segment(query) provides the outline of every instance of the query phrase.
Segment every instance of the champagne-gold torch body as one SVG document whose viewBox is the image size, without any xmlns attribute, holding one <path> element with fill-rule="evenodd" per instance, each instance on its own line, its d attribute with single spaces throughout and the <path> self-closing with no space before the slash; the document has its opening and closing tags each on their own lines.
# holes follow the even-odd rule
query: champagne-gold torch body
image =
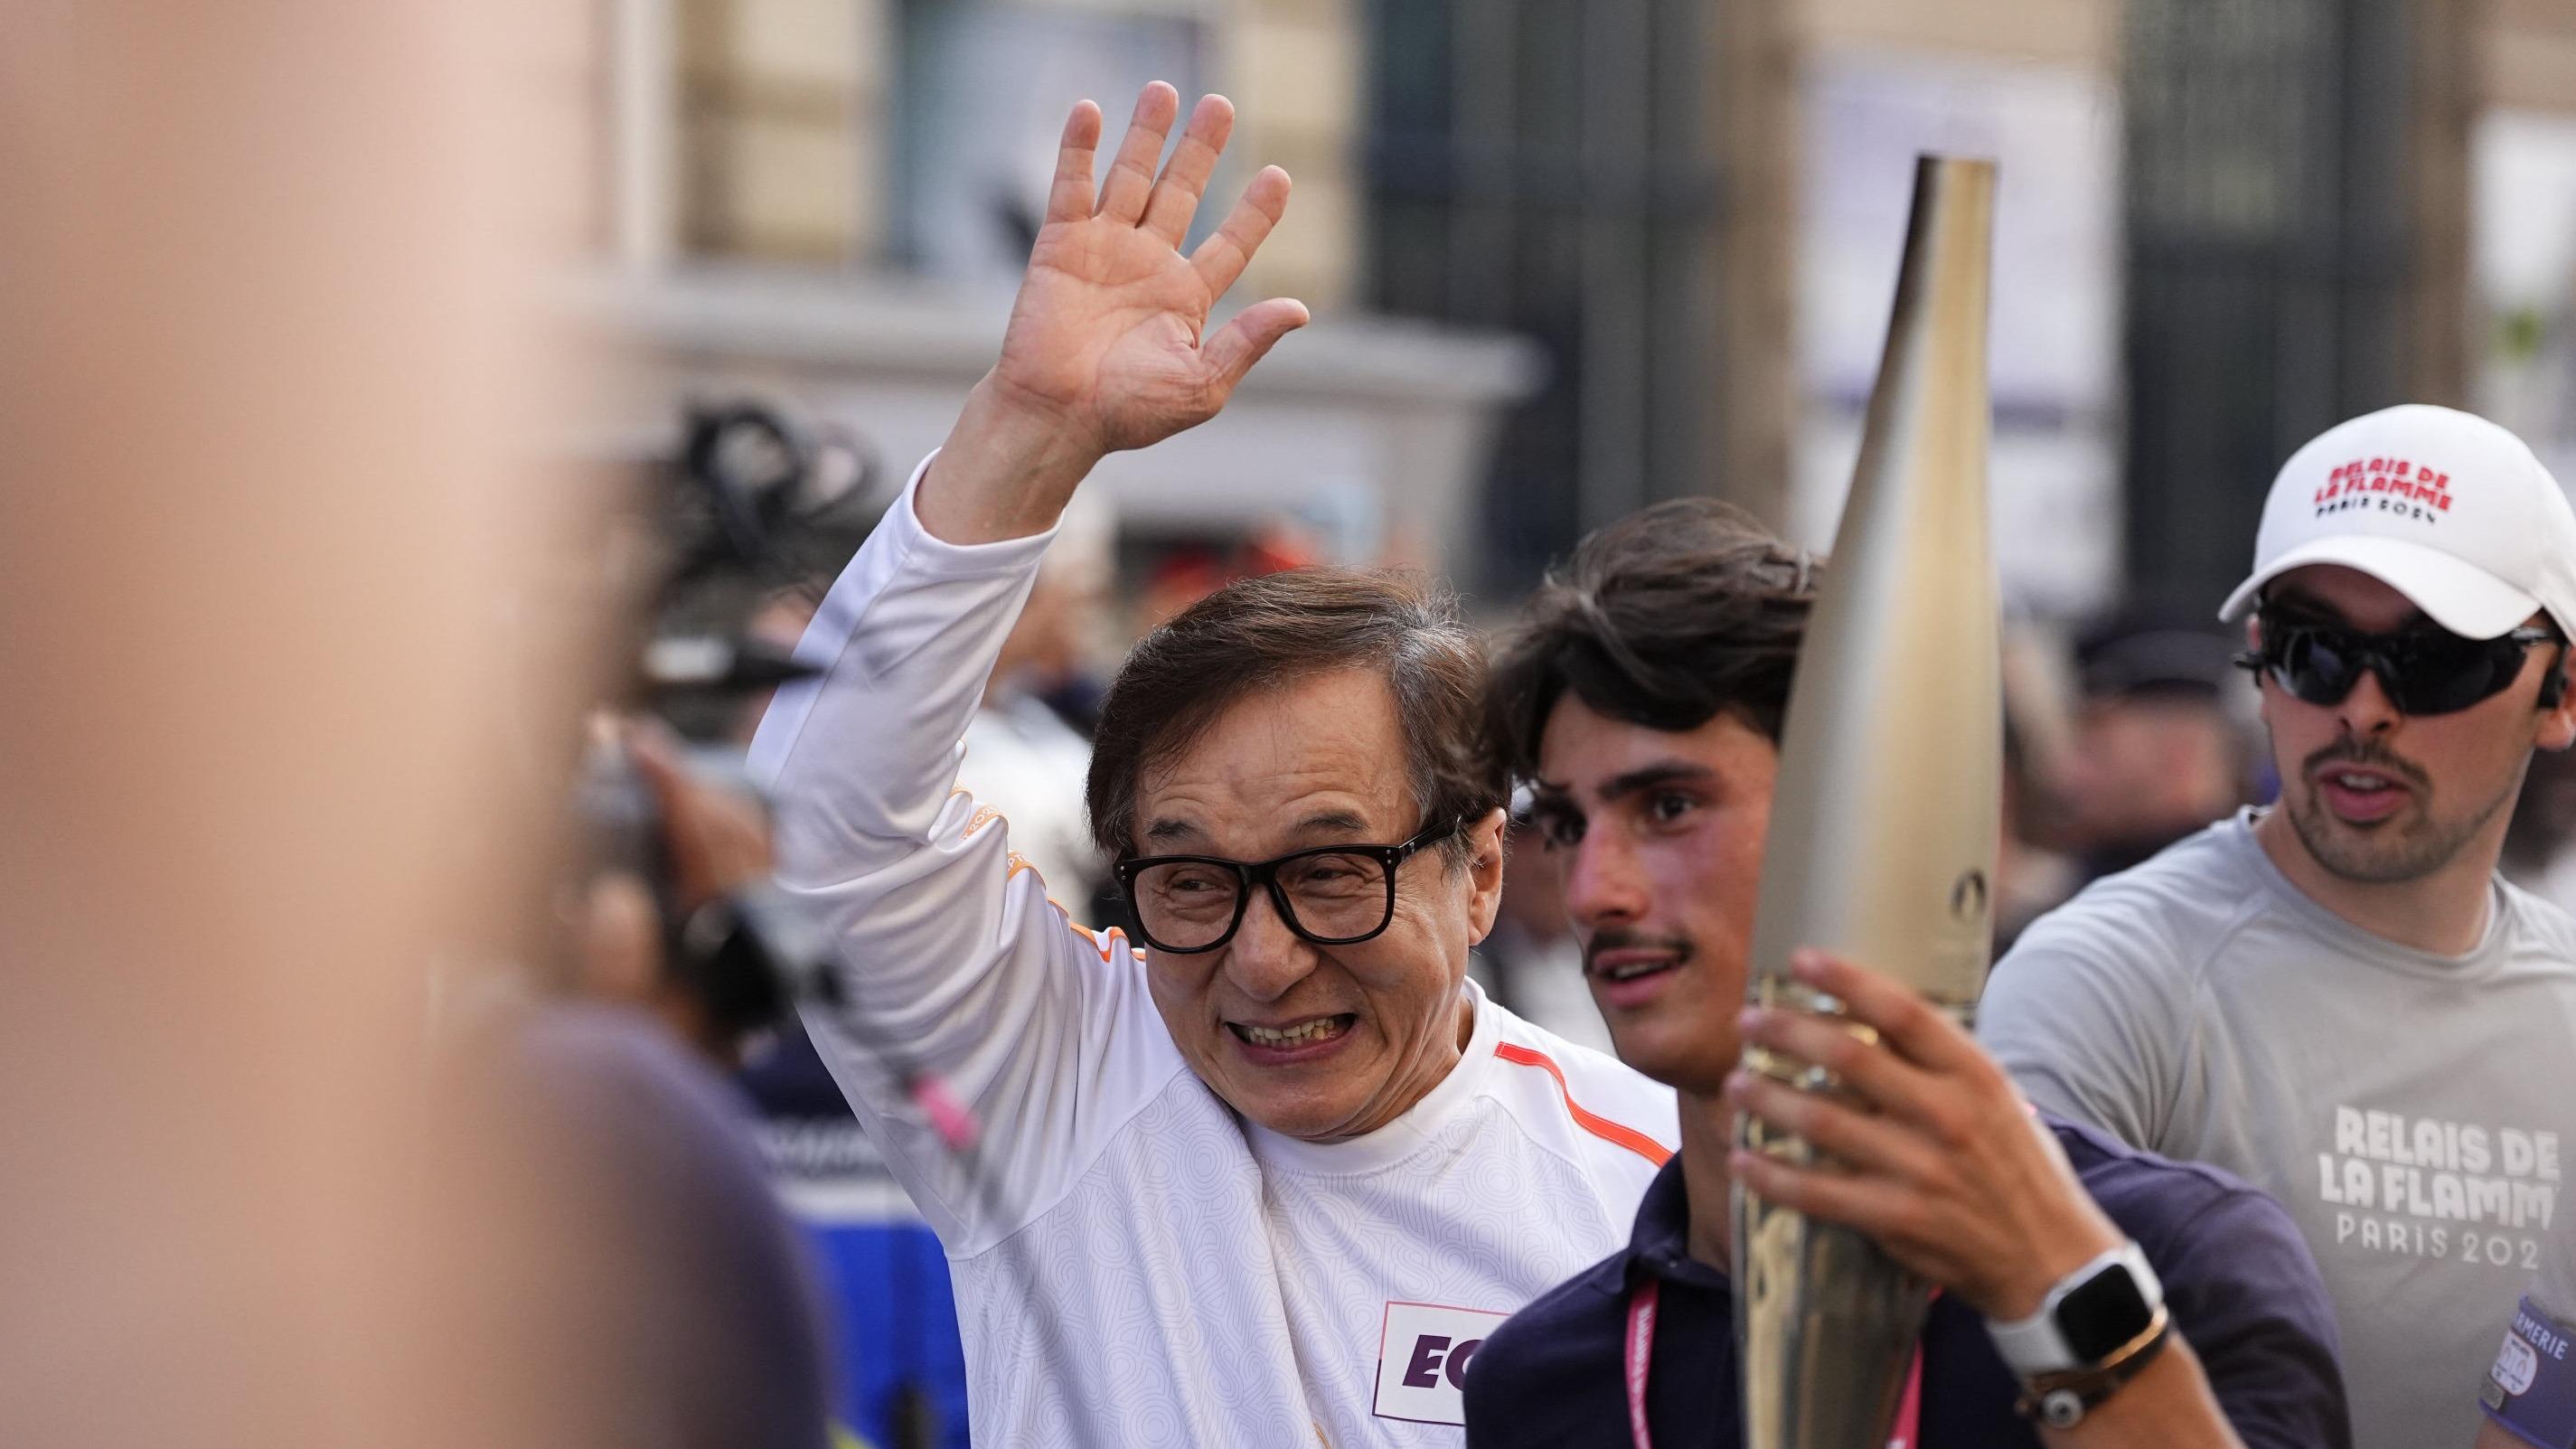
<svg viewBox="0 0 2576 1449">
<path fill-rule="evenodd" d="M 1992 880 L 1998 843 L 2001 738 L 1997 591 L 1989 542 L 1987 325 L 1994 164 L 1924 156 L 1917 164 L 1909 229 L 1883 362 L 1871 400 L 1855 476 L 1791 690 L 1751 952 L 1750 996 L 1760 1004 L 1832 1010 L 1835 1005 L 1785 974 L 1794 948 L 1818 947 L 1900 980 L 1965 1020 L 1981 992 L 1990 950 Z M 1769 1203 L 1737 1187 L 1733 1245 L 1747 1449 L 1884 1449 L 1931 1294 L 1864 1235 Z M 1746 1119 L 1739 1130 L 1745 1146 L 1799 1163 L 1815 1160 L 1808 1143 Z M 1748 1051 L 1747 1063 L 1810 1090 L 1835 1091 L 1830 1077 Z"/>
</svg>

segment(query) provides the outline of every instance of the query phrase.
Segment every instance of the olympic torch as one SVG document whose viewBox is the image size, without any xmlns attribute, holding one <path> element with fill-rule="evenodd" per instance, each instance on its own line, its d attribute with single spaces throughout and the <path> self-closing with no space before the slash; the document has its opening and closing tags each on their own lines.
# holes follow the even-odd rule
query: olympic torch
<svg viewBox="0 0 2576 1449">
<path fill-rule="evenodd" d="M 1966 1021 L 1982 988 L 1989 958 L 2001 764 L 1998 603 L 1989 539 L 1987 326 L 1994 163 L 1923 156 L 1916 167 L 1912 211 L 1884 357 L 1871 400 L 1855 476 L 1790 695 L 1752 946 L 1750 996 L 1762 1005 L 1833 1012 L 1839 1006 L 1786 974 L 1793 949 L 1819 947 L 1901 980 Z M 1864 1236 L 1769 1203 L 1737 1186 L 1733 1258 L 1748 1449 L 1884 1449 L 1931 1294 Z M 1744 1146 L 1801 1164 L 1817 1160 L 1810 1144 L 1747 1117 L 1739 1128 Z M 1752 1051 L 1747 1064 L 1808 1090 L 1835 1092 L 1830 1074 Z"/>
</svg>

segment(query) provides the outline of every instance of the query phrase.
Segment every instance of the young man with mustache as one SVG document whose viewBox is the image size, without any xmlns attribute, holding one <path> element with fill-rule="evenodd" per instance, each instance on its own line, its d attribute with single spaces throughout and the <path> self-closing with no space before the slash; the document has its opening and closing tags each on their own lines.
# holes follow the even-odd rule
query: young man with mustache
<svg viewBox="0 0 2576 1449">
<path fill-rule="evenodd" d="M 1878 1034 L 1874 1042 L 1806 1013 L 1745 1009 L 1746 964 L 1790 677 L 1815 591 L 1811 562 L 1714 506 L 1700 501 L 1660 505 L 1592 536 L 1541 590 L 1499 650 L 1492 687 L 1500 748 L 1534 787 L 1533 815 L 1549 853 L 1513 867 L 1559 870 L 1593 990 L 1622 1060 L 1679 1090 L 1683 1149 L 1649 1187 L 1628 1246 L 1526 1308 L 1486 1342 L 1466 1385 L 1473 1445 L 1736 1446 L 1740 1407 L 1729 1273 L 1732 1183 L 1870 1237 L 1940 1288 L 1896 1435 L 1910 1449 L 2341 1445 L 2348 1442 L 2329 1309 L 2307 1253 L 2279 1205 L 2222 1174 L 2156 1159 L 2073 1124 L 2040 1120 L 1968 1034 L 1913 993 L 1852 963 L 1807 953 L 1795 968 Z M 1734 1148 L 1739 1110 L 1806 1136 L 1849 1170 L 1802 1170 Z M 1861 1100 L 1842 1105 L 1738 1068 L 1744 1045 L 1833 1070 Z"/>
<path fill-rule="evenodd" d="M 2576 512 L 2538 459 L 2502 427 L 2454 410 L 2409 404 L 2343 422 L 2298 450 L 2276 476 L 2262 517 L 2254 570 L 2221 613 L 2244 613 L 2282 797 L 2184 840 L 2036 922 L 1995 971 L 1980 1018 L 1981 1035 L 2035 1103 L 2166 1155 L 2217 1164 L 2275 1193 L 2300 1222 L 2336 1302 L 2358 1433 L 2363 1449 L 2467 1443 L 2476 1429 L 2475 1393 L 2496 1348 L 2495 1325 L 2538 1263 L 2576 1134 L 2576 921 L 2497 876 L 2500 847 L 2532 753 L 2576 742 L 2567 640 L 2576 619 Z"/>
</svg>

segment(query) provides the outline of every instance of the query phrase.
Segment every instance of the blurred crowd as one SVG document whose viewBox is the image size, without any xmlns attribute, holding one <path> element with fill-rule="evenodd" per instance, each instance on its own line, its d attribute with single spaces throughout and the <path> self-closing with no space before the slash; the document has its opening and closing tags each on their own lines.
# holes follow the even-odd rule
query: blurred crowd
<svg viewBox="0 0 2576 1449">
<path fill-rule="evenodd" d="M 1995 954 L 1999 957 L 2025 924 L 2101 877 L 2131 868 L 2201 827 L 2276 796 L 2242 637 L 2202 607 L 2143 597 L 2078 619 L 2011 618 L 2006 624 L 2006 784 Z M 1229 581 L 1319 561 L 1296 520 L 1281 518 L 1229 544 L 1192 541 L 1122 571 L 1100 539 L 1074 538 L 1049 551 L 1030 604 L 1010 636 L 968 737 L 960 785 L 979 798 L 1013 799 L 1014 847 L 1038 869 L 1078 920 L 1116 922 L 1116 901 L 1082 824 L 1082 785 L 1098 702 L 1120 658 L 1148 630 Z M 1480 979 L 1513 1009 L 1574 1040 L 1603 1041 L 1550 871 L 1508 868 L 1501 924 L 1479 951 Z M 2576 762 L 2546 751 L 2535 756 L 2504 857 L 2508 879 L 2576 910 Z M 793 643 L 830 578 L 822 573 L 778 588 L 749 618 L 750 631 L 781 646 Z M 758 704 L 741 713 L 734 737 L 747 740 Z M 1495 600 L 1483 612 L 1498 620 L 1515 601 Z M 1370 561 L 1382 567 L 1414 567 L 1412 558 Z"/>
<path fill-rule="evenodd" d="M 781 867 L 784 812 L 749 763 L 773 691 L 802 684 L 853 553 L 906 535 L 886 511 L 993 342 L 981 300 L 911 312 L 942 268 L 998 285 L 1067 214 L 1092 215 L 1090 172 L 1047 193 L 969 163 L 989 152 L 1037 167 L 1073 79 L 1239 52 L 1290 119 L 1246 151 L 1296 160 L 1314 225 L 1253 289 L 1323 284 L 1308 373 L 1238 411 L 1259 430 L 1156 452 L 1160 510 L 1119 518 L 1099 497 L 961 549 L 1054 535 L 994 662 L 937 682 L 977 694 L 951 782 L 926 747 L 881 771 L 921 790 L 846 833 L 905 844 L 912 884 L 981 850 L 978 897 L 879 900 L 867 927 L 1029 928 L 1033 870 L 1076 929 L 1030 928 L 1085 967 L 1131 918 L 1084 793 L 1113 680 L 1134 644 L 1228 584 L 1334 563 L 1524 579 L 1599 518 L 1706 482 L 1689 417 L 1774 418 L 1832 393 L 1833 430 L 1859 430 L 1897 172 L 1845 163 L 1988 142 L 1975 126 L 1929 130 L 1936 92 L 1996 91 L 2002 130 L 2048 139 L 2017 202 L 2101 234 L 2019 229 L 2014 247 L 2108 265 L 2120 87 L 1973 68 L 1881 77 L 1865 46 L 1817 67 L 1819 206 L 1763 181 L 1791 90 L 1731 75 L 1782 115 L 1729 117 L 1724 171 L 1596 164 L 1607 141 L 1563 151 L 1554 108 L 1514 119 L 1504 205 L 1470 186 L 1430 208 L 1404 189 L 1485 173 L 1506 72 L 1592 71 L 1583 123 L 1697 108 L 1703 54 L 1636 32 L 1649 89 L 1600 59 L 1618 7 L 1514 6 L 1505 65 L 1472 7 L 1361 7 L 1374 40 L 1308 6 L 620 4 L 269 9 L 212 23 L 128 5 L 27 7 L 0 44 L 0 453 L 0 678 L 0 901 L 14 989 L 0 1020 L 0 1442 L 36 1444 L 729 1445 L 966 1449 L 972 1340 L 980 1411 L 1059 1412 L 1010 1377 L 1059 1386 L 1132 1345 L 1058 1342 L 1076 1311 L 1156 1299 L 1148 1356 L 1220 1316 L 1193 1292 L 1306 1287 L 1257 1208 L 1218 1214 L 1258 1273 L 1218 1252 L 1021 1313 L 1011 1252 L 970 1232 L 994 1129 L 915 1056 L 942 1024 L 979 1029 L 1042 1081 L 1022 1114 L 1042 1176 L 1087 1058 L 1025 1034 L 971 970 L 871 1014 L 789 897 L 863 896 Z M 2245 636 L 2197 598 L 2134 597 L 2092 613 L 2007 618 L 1994 956 L 2093 883 L 2277 793 Z M 1527 790 L 1507 810 L 1495 919 L 1464 968 L 1501 1014 L 1582 1046 L 1519 1084 L 1614 1186 L 1680 1160 L 1669 1142 L 1577 1108 L 1585 1083 L 1671 1107 L 1620 1066 Z M 1193 120 L 1176 189 L 1152 181 L 1162 136 L 1100 173 L 1186 284 L 1160 335 L 1231 370 L 1129 450 L 1195 425 L 1307 309 L 1280 296 L 1210 315 L 1285 204 L 1285 172 L 1213 170 L 1231 120 Z M 2001 308 L 2083 321 L 2076 369 L 2049 347 L 1998 349 L 1999 370 L 2104 376 L 1997 408 L 1996 481 L 2114 476 L 2012 436 L 2170 437 L 2110 401 L 2112 277 L 1997 288 Z M 1584 242 L 1643 188 L 1636 256 L 1761 261 L 1781 295 L 1720 313 L 1787 318 L 1795 247 L 1834 253 L 1793 290 L 1859 317 L 1852 354 L 1802 382 L 1760 329 L 1702 357 L 1703 291 Z M 2502 874 L 2576 912 L 2576 752 L 2538 752 L 2513 809 Z M 1208 1079 L 1215 1133 L 1125 1176 L 1135 1217 L 1194 1169 L 1239 1188 L 1273 1123 Z M 1305 1225 L 1409 1253 L 1481 1218 L 1314 1198 Z M 1493 1233 L 1528 1283 L 1485 1306 L 1513 1310 L 1597 1249 L 1538 1210 Z M 1459 394 L 1421 435 L 1368 434 L 1351 478 L 1276 443 L 1427 410 L 1396 381 Z M 1765 524 L 1817 506 L 1832 446 L 1748 452 Z M 887 272 L 904 305 L 814 316 L 768 272 Z M 2527 415 L 2555 424 L 2563 298 L 2529 317 Z M 1262 872 L 1298 855 L 1384 852 L 1387 932 L 1409 845 L 1303 847 L 1240 874 L 1235 927 Z M 851 652 L 964 619 L 915 576 L 911 608 Z M 1263 1026 L 1271 1052 L 1335 1039 L 1344 1006 Z M 1152 1052 L 1185 1049 L 1135 970 L 1120 981 Z M 1202 1365 L 1154 1363 L 1129 1408 L 1150 1415 Z M 1476 1342 L 1409 1365 L 1454 1399 Z M 575 252 L 615 307 L 539 283 Z M 807 751 L 817 774 L 871 746 L 865 720 Z M 962 1184 L 946 1204 L 904 1190 L 888 1157 Z M 2347 1167 L 2405 1167 L 2423 1139 L 2372 1140 Z M 1271 1406 L 1310 1392 L 1296 1354 L 1274 1351 Z M 1524 599 L 1496 589 L 1467 611 L 1498 639 Z M 1717 59 L 1787 73 L 1770 43 L 1737 36 Z M 1347 114 L 1308 128 L 1294 96 L 1320 80 Z M 1379 939 L 1307 932 L 1272 873 L 1278 925 L 1331 948 Z M 861 183 L 932 203 L 882 227 Z M 2287 234 L 2255 261 L 2295 273 L 2317 259 Z M 2099 532 L 2051 564 L 2058 581 L 2101 560 Z M 1434 348 L 1388 318 L 1440 318 L 1457 336 Z M 2257 479 L 2210 467 L 2198 481 L 2250 501 Z M 1222 477 L 1268 439 L 1263 482 Z M 1456 115 L 1406 117 L 1456 80 Z M 1190 216 L 1211 178 L 1244 200 Z M 1465 272 L 1526 273 L 1481 300 Z M 2407 309 L 2464 332 L 2441 295 Z"/>
<path fill-rule="evenodd" d="M 2101 878 L 2133 867 L 2201 828 L 2275 796 L 2242 640 L 2203 608 L 2136 598 L 2088 619 L 2010 619 L 2005 640 L 2005 770 L 1994 955 L 2000 958 L 2024 926 Z M 830 1327 L 835 1418 L 889 1449 L 966 1445 L 965 1378 L 946 1263 L 791 1012 L 755 1014 L 713 1028 L 705 986 L 654 972 L 635 948 L 599 949 L 596 930 L 582 993 L 646 1007 L 733 1083 L 753 1110 L 761 1164 L 805 1234 Z M 977 798 L 1012 800 L 1012 844 L 1076 921 L 1107 926 L 1126 917 L 1083 819 L 1091 737 L 1109 678 L 1136 639 L 1226 583 L 1318 561 L 1314 545 L 1294 518 L 1272 518 L 1237 539 L 1198 539 L 1122 559 L 1093 521 L 1077 517 L 1047 556 L 965 735 L 958 787 Z M 1506 1008 L 1567 1039 L 1609 1051 L 1610 1038 L 1587 986 L 1558 871 L 1537 853 L 1525 793 L 1515 801 L 1499 916 L 1469 971 Z M 666 615 L 783 655 L 803 632 L 832 581 L 828 561 L 854 547 L 872 526 L 869 509 L 846 507 L 827 526 L 803 527 L 768 567 L 719 573 Z M 685 745 L 658 724 L 633 736 L 660 789 L 687 793 L 738 835 L 755 804 L 738 789 L 688 783 L 684 755 L 713 781 L 733 780 L 769 693 L 755 688 L 711 709 L 681 705 L 666 712 L 699 737 Z M 2536 754 L 2504 856 L 2509 879 L 2576 910 L 2576 759 Z M 611 885 L 594 915 L 615 921 L 622 907 Z M 798 433 L 791 420 L 767 414 L 783 439 Z M 1498 621 L 1513 601 L 1488 601 Z"/>
</svg>

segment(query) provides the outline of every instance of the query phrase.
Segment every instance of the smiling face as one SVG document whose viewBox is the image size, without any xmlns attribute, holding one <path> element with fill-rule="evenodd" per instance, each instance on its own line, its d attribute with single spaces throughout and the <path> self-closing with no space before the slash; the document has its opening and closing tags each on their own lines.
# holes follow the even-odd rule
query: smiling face
<svg viewBox="0 0 2576 1449">
<path fill-rule="evenodd" d="M 1746 965 L 1777 764 L 1777 751 L 1767 738 L 1724 710 L 1689 732 L 1668 733 L 1602 715 L 1569 690 L 1550 710 L 1540 742 L 1533 814 L 1557 870 L 1584 954 L 1586 977 L 1622 1062 L 1690 1093 L 1717 1094 L 1738 1055 L 1737 1019 L 1745 1004 Z"/>
<path fill-rule="evenodd" d="M 1456 1065 L 1472 1021 L 1462 986 L 1469 948 L 1490 930 L 1500 890 L 1502 812 L 1496 811 L 1464 828 L 1469 860 L 1462 866 L 1440 845 L 1420 850 L 1399 867 L 1393 920 L 1381 935 L 1353 945 L 1325 947 L 1295 936 L 1266 892 L 1254 891 L 1233 939 L 1215 950 L 1190 954 L 1146 952 L 1148 986 L 1174 1040 L 1201 1079 L 1246 1118 L 1278 1132 L 1310 1141 L 1340 1140 L 1376 1130 L 1409 1109 Z M 1329 844 L 1397 845 L 1422 827 L 1393 698 L 1381 674 L 1339 669 L 1250 694 L 1229 707 L 1189 745 L 1142 772 L 1135 822 L 1138 855 L 1199 854 L 1250 862 Z"/>
<path fill-rule="evenodd" d="M 2282 784 L 2281 810 L 2305 855 L 2331 877 L 2354 884 L 2379 885 L 2418 880 L 2464 862 L 2481 881 L 2492 867 L 2533 748 L 2564 748 L 2576 732 L 2576 701 L 2545 711 L 2536 705 L 2545 671 L 2562 666 L 2557 646 L 2528 649 L 2521 674 L 2507 689 L 2462 711 L 2413 717 L 2396 710 L 2375 675 L 2365 673 L 2339 705 L 2303 703 L 2267 675 L 2262 682 L 2262 710 Z M 2429 626 L 2410 599 L 2371 576 L 2339 566 L 2317 565 L 2286 573 L 2266 591 L 2266 607 L 2375 634 Z"/>
</svg>

